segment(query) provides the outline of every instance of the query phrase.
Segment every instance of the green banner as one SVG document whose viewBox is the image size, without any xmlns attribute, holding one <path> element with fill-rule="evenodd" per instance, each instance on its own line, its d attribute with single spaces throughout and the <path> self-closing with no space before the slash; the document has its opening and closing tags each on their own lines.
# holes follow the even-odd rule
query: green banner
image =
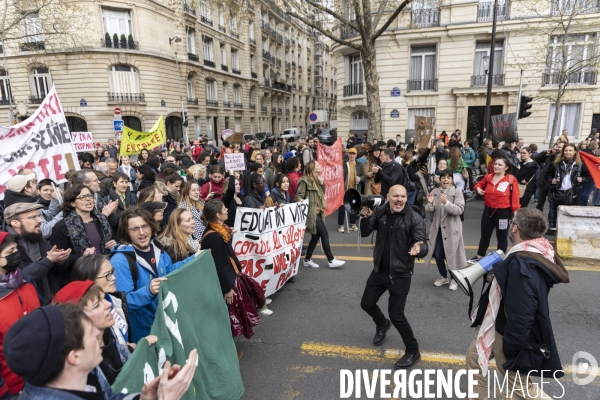
<svg viewBox="0 0 600 400">
<path fill-rule="evenodd" d="M 233 400 L 241 398 L 244 391 L 237 355 L 231 332 L 228 309 L 223 299 L 214 261 L 209 251 L 205 251 L 189 263 L 168 275 L 168 280 L 161 283 L 158 306 L 151 333 L 158 337 L 158 342 L 150 347 L 145 339 L 141 339 L 131 357 L 125 364 L 112 388 L 114 392 L 132 393 L 141 391 L 143 385 L 159 375 L 166 360 L 183 366 L 191 350 L 198 349 L 198 364 L 193 381 L 183 399 L 200 399 Z"/>
</svg>

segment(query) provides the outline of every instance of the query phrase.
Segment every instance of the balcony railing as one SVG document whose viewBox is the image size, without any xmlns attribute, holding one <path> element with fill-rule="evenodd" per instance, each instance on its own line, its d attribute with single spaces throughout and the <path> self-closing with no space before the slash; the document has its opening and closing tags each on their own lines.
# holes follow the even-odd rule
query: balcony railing
<svg viewBox="0 0 600 400">
<path fill-rule="evenodd" d="M 215 68 L 216 65 L 215 62 L 210 60 L 204 59 L 203 62 L 204 60 L 204 65 L 207 66 L 214 68 Z"/>
<path fill-rule="evenodd" d="M 230 36 L 236 39 L 239 39 L 239 34 L 237 32 L 231 31 L 230 32 Z"/>
<path fill-rule="evenodd" d="M 42 96 L 32 95 L 34 96 L 29 96 L 29 103 L 32 104 L 41 104 L 43 101 L 45 97 L 46 96 Z M 6 104 L 8 104 L 8 100 L 6 100 Z M 14 101 L 13 104 L 14 106 Z"/>
<path fill-rule="evenodd" d="M 198 62 L 199 60 L 199 56 L 195 54 L 191 53 L 188 53 L 188 58 L 191 62 L 192 61 Z"/>
<path fill-rule="evenodd" d="M 267 106 L 261 106 L 261 111 L 267 111 Z"/>
<path fill-rule="evenodd" d="M 269 87 L 271 86 L 271 82 L 270 79 L 265 78 L 264 81 L 264 85 L 265 87 Z"/>
<path fill-rule="evenodd" d="M 254 46 L 256 46 L 256 42 L 255 39 L 251 38 L 250 37 L 249 42 L 250 44 Z"/>
<path fill-rule="evenodd" d="M 303 106 L 299 106 L 299 111 L 302 112 L 303 110 Z"/>
<path fill-rule="evenodd" d="M 261 21 L 261 29 L 267 31 L 268 33 L 270 29 L 270 25 L 266 22 L 262 20 Z"/>
<path fill-rule="evenodd" d="M 226 33 L 226 29 L 225 26 L 221 25 L 220 23 L 218 26 L 219 31 L 224 32 L 222 33 Z"/>
<path fill-rule="evenodd" d="M 36 42 L 31 42 L 21 43 L 20 46 L 20 50 L 23 51 L 28 51 L 45 50 L 45 42 L 43 41 L 40 41 Z"/>
<path fill-rule="evenodd" d="M 300 84 L 299 83 L 298 88 L 299 90 L 303 90 L 303 86 Z"/>
<path fill-rule="evenodd" d="M 292 107 L 294 112 L 298 111 L 297 110 L 297 106 L 295 105 Z"/>
<path fill-rule="evenodd" d="M 232 71 L 234 74 L 241 75 L 241 70 L 237 69 L 232 67 Z"/>
<path fill-rule="evenodd" d="M 273 107 L 272 105 L 271 110 L 272 112 L 276 112 L 277 111 L 276 107 Z"/>
<path fill-rule="evenodd" d="M 266 61 L 270 61 L 270 52 L 266 51 L 267 50 L 263 50 L 263 59 L 268 60 Z"/>
<path fill-rule="evenodd" d="M 207 99 L 206 101 L 206 105 L 210 107 L 218 107 L 218 101 L 216 100 L 209 100 Z"/>
<path fill-rule="evenodd" d="M 286 61 L 285 64 L 285 69 L 288 70 L 289 70 L 291 66 L 290 62 Z"/>
<path fill-rule="evenodd" d="M 0 98 L 0 105 L 9 105 L 11 101 L 14 106 L 14 100 L 11 96 L 11 100 L 9 103 L 9 99 L 7 98 Z M 40 103 L 36 103 L 34 104 L 38 104 Z"/>
<path fill-rule="evenodd" d="M 189 105 L 193 105 L 198 106 L 198 99 L 196 98 L 192 98 L 188 97 L 187 100 L 187 104 Z"/>
<path fill-rule="evenodd" d="M 472 76 L 472 80 L 471 85 L 473 87 L 487 86 L 487 75 L 480 75 L 478 76 Z M 504 84 L 504 74 L 501 74 L 497 75 L 493 75 L 492 78 L 492 85 L 497 86 L 503 86 Z"/>
<path fill-rule="evenodd" d="M 231 102 L 229 101 L 223 101 L 223 106 L 227 108 L 231 108 Z"/>
<path fill-rule="evenodd" d="M 600 11 L 600 1 L 596 0 L 551 0 L 551 13 L 553 16 L 577 14 L 577 15 L 582 14 L 595 13 Z"/>
<path fill-rule="evenodd" d="M 257 73 L 255 72 L 251 72 L 251 76 L 253 79 L 257 79 Z"/>
<path fill-rule="evenodd" d="M 294 61 L 291 62 L 293 68 L 297 67 L 296 66 L 296 62 Z"/>
<path fill-rule="evenodd" d="M 412 27 L 418 28 L 439 26 L 439 8 L 432 8 L 430 9 L 419 9 L 411 11 L 411 23 Z"/>
<path fill-rule="evenodd" d="M 107 48 L 124 49 L 139 50 L 139 43 L 135 41 L 123 41 L 119 40 L 115 42 L 111 39 L 102 39 L 101 41 L 102 47 Z"/>
<path fill-rule="evenodd" d="M 145 101 L 145 97 L 143 93 L 119 93 L 109 92 L 108 95 L 108 99 L 110 102 L 129 103 L 139 103 Z"/>
<path fill-rule="evenodd" d="M 359 84 L 355 84 L 345 85 L 343 88 L 343 93 L 344 97 L 346 97 L 358 95 L 362 95 L 363 93 L 363 84 L 361 83 Z"/>
<path fill-rule="evenodd" d="M 255 110 L 256 109 L 256 105 L 254 104 L 250 104 L 249 107 L 249 109 Z"/>
<path fill-rule="evenodd" d="M 184 2 L 183 8 L 185 13 L 187 13 L 195 16 L 196 15 L 196 11 L 195 10 L 192 6 L 185 3 Z"/>
<path fill-rule="evenodd" d="M 558 85 L 563 84 L 566 79 L 568 85 L 592 85 L 596 84 L 597 80 L 597 71 L 581 71 L 581 72 L 572 74 L 565 76 L 564 74 L 554 73 L 543 73 L 543 86 L 554 86 Z"/>
<path fill-rule="evenodd" d="M 359 36 L 359 32 L 353 28 L 348 26 L 346 26 L 341 28 L 341 38 L 344 39 Z"/>
<path fill-rule="evenodd" d="M 276 59 L 274 55 L 271 54 L 270 59 L 270 63 L 275 64 L 275 59 Z"/>
<path fill-rule="evenodd" d="M 243 108 L 243 104 L 241 103 L 235 103 L 234 101 L 234 108 L 242 109 Z"/>
<path fill-rule="evenodd" d="M 494 1 L 481 1 L 478 5 L 478 22 L 488 22 L 493 20 Z M 497 20 L 499 21 L 508 19 L 508 2 L 505 0 L 498 2 L 498 8 L 496 16 Z"/>
<path fill-rule="evenodd" d="M 285 38 L 284 42 L 286 47 L 290 47 L 290 40 L 287 38 Z"/>
<path fill-rule="evenodd" d="M 437 91 L 437 87 L 438 79 L 429 79 L 427 80 L 411 80 L 407 81 L 408 92 L 421 91 Z"/>
<path fill-rule="evenodd" d="M 207 17 L 203 15 L 202 17 L 201 15 L 201 22 L 208 25 L 212 27 L 213 25 L 213 21 Z"/>
<path fill-rule="evenodd" d="M 228 72 L 228 66 L 226 65 L 221 64 L 221 69 L 226 72 Z"/>
<path fill-rule="evenodd" d="M 277 110 L 278 113 L 282 113 L 283 111 L 284 110 L 280 107 L 278 107 Z"/>
<path fill-rule="evenodd" d="M 276 58 L 276 65 L 279 67 L 281 67 L 281 60 L 278 58 Z"/>
</svg>

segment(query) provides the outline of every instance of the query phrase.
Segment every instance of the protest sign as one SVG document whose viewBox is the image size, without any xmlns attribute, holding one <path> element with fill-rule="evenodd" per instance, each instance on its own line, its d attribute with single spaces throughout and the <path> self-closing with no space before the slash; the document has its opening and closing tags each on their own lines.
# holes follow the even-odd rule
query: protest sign
<svg viewBox="0 0 600 400">
<path fill-rule="evenodd" d="M 76 151 L 81 152 L 93 151 L 95 150 L 92 136 L 92 132 L 71 132 L 73 144 Z"/>
<path fill-rule="evenodd" d="M 434 133 L 435 117 L 429 117 L 415 116 L 415 129 L 414 133 L 415 141 L 415 148 L 428 148 L 431 138 Z"/>
<path fill-rule="evenodd" d="M 152 149 L 166 142 L 166 132 L 164 120 L 161 115 L 149 132 L 140 132 L 124 126 L 123 131 L 120 149 L 120 155 L 131 155 L 138 154 L 143 148 Z"/>
<path fill-rule="evenodd" d="M 246 168 L 244 156 L 244 153 L 224 153 L 225 168 L 226 170 L 239 171 L 244 171 Z"/>
<path fill-rule="evenodd" d="M 21 123 L 8 127 L 0 127 L 0 141 L 2 145 L 0 149 L 0 199 L 4 198 L 4 194 L 8 180 L 22 168 L 32 169 L 37 175 L 37 180 L 50 179 L 57 183 L 66 182 L 65 173 L 70 169 L 80 170 L 72 139 L 60 101 L 53 86 L 39 107 L 31 116 Z"/>
<path fill-rule="evenodd" d="M 491 118 L 493 126 L 494 135 L 493 137 L 495 141 L 509 143 L 518 141 L 517 124 L 517 118 L 516 113 L 508 113 L 510 114 L 492 115 Z"/>
<path fill-rule="evenodd" d="M 288 279 L 297 274 L 299 265 L 308 209 L 308 199 L 302 202 L 287 204 L 277 208 L 256 209 L 237 207 L 234 227 L 236 231 L 232 240 L 233 249 L 242 266 L 244 272 L 255 279 L 268 297 L 282 287 Z"/>
<path fill-rule="evenodd" d="M 227 140 L 228 138 L 234 134 L 233 130 L 229 129 L 225 129 L 222 133 L 222 138 L 223 140 Z"/>
<path fill-rule="evenodd" d="M 145 338 L 140 340 L 136 349 L 124 365 L 112 387 L 114 393 L 128 393 L 141 392 L 143 385 L 161 374 L 165 361 L 184 366 L 191 350 L 198 349 L 198 363 L 192 383 L 182 399 L 211 399 L 230 400 L 239 399 L 244 392 L 235 345 L 232 338 L 229 315 L 223 299 L 214 261 L 209 251 L 204 251 L 192 261 L 181 268 L 167 275 L 168 280 L 161 282 L 157 311 L 150 333 L 158 338 L 157 343 L 149 347 Z"/>
<path fill-rule="evenodd" d="M 342 162 L 343 151 L 340 137 L 336 142 L 330 146 L 326 146 L 319 143 L 317 145 L 317 159 L 322 168 L 322 171 L 319 176 L 326 183 L 325 188 L 325 196 L 326 202 L 325 217 L 338 210 L 343 203 L 343 198 L 345 193 L 344 186 L 344 176 Z"/>
</svg>

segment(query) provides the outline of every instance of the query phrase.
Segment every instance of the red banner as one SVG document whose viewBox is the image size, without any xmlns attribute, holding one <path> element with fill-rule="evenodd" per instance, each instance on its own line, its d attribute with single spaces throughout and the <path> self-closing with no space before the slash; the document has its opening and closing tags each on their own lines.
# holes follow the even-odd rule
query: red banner
<svg viewBox="0 0 600 400">
<path fill-rule="evenodd" d="M 580 152 L 581 159 L 585 164 L 596 186 L 596 188 L 600 189 L 600 158 L 586 153 L 584 152 Z"/>
<path fill-rule="evenodd" d="M 342 144 L 341 138 L 338 138 L 336 142 L 330 146 L 321 145 L 319 142 L 317 145 L 317 159 L 322 168 L 320 176 L 325 185 L 325 194 L 326 204 L 325 215 L 327 216 L 338 210 L 343 203 L 344 191 L 344 179 L 342 159 L 343 155 Z"/>
</svg>

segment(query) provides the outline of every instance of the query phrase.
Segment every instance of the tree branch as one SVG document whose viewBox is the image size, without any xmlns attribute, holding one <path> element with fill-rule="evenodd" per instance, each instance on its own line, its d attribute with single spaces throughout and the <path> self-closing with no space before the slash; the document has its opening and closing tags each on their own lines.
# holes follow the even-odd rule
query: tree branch
<svg viewBox="0 0 600 400">
<path fill-rule="evenodd" d="M 406 7 L 411 1 L 412 0 L 404 0 L 390 17 L 378 31 L 374 33 L 370 39 L 372 43 L 373 42 L 386 30 L 395 19 Z"/>
<path fill-rule="evenodd" d="M 357 27 L 348 20 L 338 13 L 311 0 L 304 0 L 304 2 L 319 10 L 331 15 L 333 17 L 344 24 L 349 26 L 357 30 Z M 289 3 L 285 0 L 284 0 L 284 4 L 289 10 L 293 9 L 287 4 Z M 293 15 L 288 11 L 287 13 L 290 15 Z"/>
<path fill-rule="evenodd" d="M 314 23 L 309 21 L 305 18 L 290 10 L 287 14 L 295 18 L 316 30 L 320 32 L 324 35 L 332 40 L 337 43 L 354 49 L 360 51 L 362 46 L 360 46 L 349 41 L 344 40 L 336 37 L 329 32 Z"/>
<path fill-rule="evenodd" d="M 375 16 L 373 19 L 373 24 L 376 28 L 377 27 L 382 16 L 385 10 L 387 3 L 387 2 L 382 0 Z"/>
</svg>

